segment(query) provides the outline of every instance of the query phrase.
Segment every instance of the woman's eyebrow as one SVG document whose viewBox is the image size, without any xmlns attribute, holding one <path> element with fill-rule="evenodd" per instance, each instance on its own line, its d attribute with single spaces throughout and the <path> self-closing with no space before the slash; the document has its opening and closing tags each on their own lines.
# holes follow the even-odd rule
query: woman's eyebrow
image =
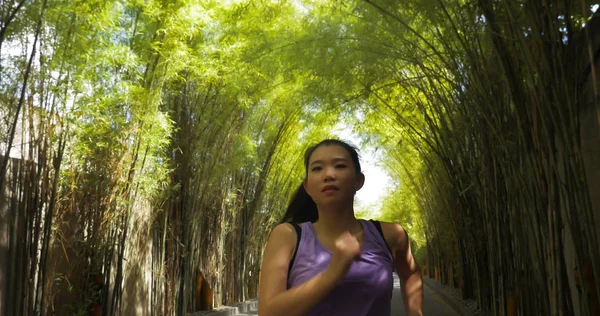
<svg viewBox="0 0 600 316">
<path fill-rule="evenodd" d="M 332 159 L 333 162 L 342 161 L 343 161 L 347 162 L 348 160 L 344 158 L 336 158 Z M 323 163 L 323 161 L 321 160 L 317 160 L 313 161 L 310 165 L 311 165 L 319 163 Z"/>
</svg>

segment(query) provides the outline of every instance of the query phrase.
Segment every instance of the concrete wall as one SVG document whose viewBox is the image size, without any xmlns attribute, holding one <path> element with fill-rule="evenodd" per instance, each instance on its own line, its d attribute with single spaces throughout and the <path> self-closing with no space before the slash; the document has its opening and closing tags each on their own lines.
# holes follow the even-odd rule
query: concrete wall
<svg viewBox="0 0 600 316">
<path fill-rule="evenodd" d="M 146 201 L 136 202 L 132 212 L 129 228 L 129 237 L 126 243 L 124 258 L 124 277 L 121 315 L 134 315 L 141 316 L 150 315 L 150 307 L 152 295 L 151 291 L 152 287 L 152 245 L 150 233 L 151 217 L 150 217 L 152 208 Z"/>
<path fill-rule="evenodd" d="M 9 185 L 6 185 L 2 188 L 0 188 L 0 314 L 7 314 L 6 307 L 9 292 L 7 287 L 9 262 L 10 234 L 10 227 L 12 226 L 10 206 L 15 204 L 11 202 L 12 198 L 11 190 L 9 190 Z M 0 154 L 0 165 L 3 161 L 3 158 Z M 6 178 L 11 178 L 11 175 L 9 171 Z"/>
<path fill-rule="evenodd" d="M 582 109 L 580 113 L 581 135 L 581 146 L 586 172 L 586 178 L 587 182 L 594 215 L 595 227 L 600 228 L 600 57 L 600 15 L 596 15 L 588 24 L 590 39 L 589 43 L 593 58 L 597 59 L 593 61 L 594 67 L 588 61 L 586 68 L 589 72 L 586 71 L 585 83 L 583 87 Z M 597 231 L 597 236 L 598 244 L 600 244 L 600 231 Z M 590 54 L 586 52 L 586 58 Z"/>
<path fill-rule="evenodd" d="M 579 115 L 581 148 L 585 170 L 585 175 L 592 207 L 594 227 L 596 227 L 596 236 L 597 244 L 600 245 L 600 93 L 600 58 L 593 61 L 593 68 L 590 58 L 590 50 L 595 59 L 600 52 L 600 16 L 597 16 L 587 24 L 589 41 L 583 36 L 578 44 L 581 49 L 578 58 L 580 62 L 579 68 L 582 75 L 582 90 L 580 96 L 580 111 Z M 571 295 L 573 299 L 574 310 L 576 315 L 582 315 L 583 304 L 581 295 L 575 284 L 574 276 L 576 268 L 576 257 L 575 248 L 569 225 L 565 226 L 564 257 L 566 268 L 569 276 Z"/>
</svg>

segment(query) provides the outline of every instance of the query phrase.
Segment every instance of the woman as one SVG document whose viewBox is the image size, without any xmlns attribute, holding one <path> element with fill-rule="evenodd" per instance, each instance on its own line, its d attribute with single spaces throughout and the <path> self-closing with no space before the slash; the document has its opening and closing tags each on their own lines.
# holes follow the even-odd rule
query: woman
<svg viewBox="0 0 600 316">
<path fill-rule="evenodd" d="M 361 170 L 357 152 L 353 147 L 341 141 L 328 139 L 308 148 L 304 161 L 306 176 L 287 210 L 283 223 L 274 228 L 265 247 L 259 291 L 259 316 L 284 315 L 309 315 L 380 316 L 389 315 L 393 285 L 392 270 L 396 270 L 401 280 L 403 297 L 408 315 L 422 315 L 423 290 L 420 272 L 411 253 L 408 236 L 400 225 L 389 223 L 357 220 L 354 215 L 353 202 L 355 193 L 363 186 L 365 178 Z"/>
</svg>

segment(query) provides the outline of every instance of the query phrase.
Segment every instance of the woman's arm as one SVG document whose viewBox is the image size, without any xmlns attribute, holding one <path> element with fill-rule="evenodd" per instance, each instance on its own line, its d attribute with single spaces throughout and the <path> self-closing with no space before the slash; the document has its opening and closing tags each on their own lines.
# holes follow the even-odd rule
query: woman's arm
<svg viewBox="0 0 600 316">
<path fill-rule="evenodd" d="M 384 235 L 394 258 L 394 265 L 400 279 L 403 299 L 408 316 L 418 316 L 422 315 L 423 303 L 423 282 L 420 270 L 412 254 L 408 236 L 405 230 L 399 224 L 386 223 L 382 222 L 381 224 Z"/>
<path fill-rule="evenodd" d="M 284 316 L 304 315 L 320 302 L 335 286 L 345 274 L 355 256 L 356 251 L 360 256 L 360 248 L 355 238 L 349 234 L 345 235 L 336 242 L 336 250 L 333 255 L 329 267 L 324 271 L 298 287 L 287 290 L 287 280 L 289 264 L 294 252 L 297 237 L 293 227 L 288 224 L 281 224 L 274 229 L 268 241 L 264 252 L 260 283 L 258 308 L 260 316 L 286 315 Z"/>
</svg>

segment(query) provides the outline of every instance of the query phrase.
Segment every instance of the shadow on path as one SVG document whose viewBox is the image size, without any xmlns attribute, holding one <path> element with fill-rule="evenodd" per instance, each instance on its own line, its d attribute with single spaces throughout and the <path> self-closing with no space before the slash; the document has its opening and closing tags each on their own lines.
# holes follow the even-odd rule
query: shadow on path
<svg viewBox="0 0 600 316">
<path fill-rule="evenodd" d="M 425 316 L 473 316 L 473 313 L 459 300 L 454 297 L 437 281 L 424 277 L 424 309 L 423 311 Z M 246 303 L 237 304 L 238 308 L 226 307 L 222 307 L 214 311 L 197 313 L 191 314 L 194 316 L 231 316 L 235 315 L 240 316 L 258 315 L 256 301 L 250 301 Z M 400 286 L 400 282 L 398 276 L 394 273 L 394 287 L 392 301 L 392 311 L 391 316 L 404 316 L 406 315 L 402 298 Z"/>
</svg>

